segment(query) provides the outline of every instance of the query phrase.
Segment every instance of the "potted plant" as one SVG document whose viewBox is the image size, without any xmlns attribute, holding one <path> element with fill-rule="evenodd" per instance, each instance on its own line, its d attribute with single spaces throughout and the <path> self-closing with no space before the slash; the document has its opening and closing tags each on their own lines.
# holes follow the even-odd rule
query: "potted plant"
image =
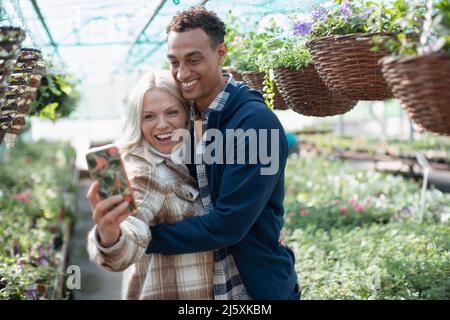
<svg viewBox="0 0 450 320">
<path fill-rule="evenodd" d="M 75 109 L 80 99 L 80 94 L 77 89 L 77 85 L 78 83 L 71 74 L 69 74 L 57 71 L 50 71 L 41 78 L 41 85 L 37 91 L 36 99 L 31 103 L 29 115 L 54 120 L 70 116 Z"/>
<path fill-rule="evenodd" d="M 282 46 L 267 55 L 259 54 L 258 61 L 262 69 L 273 70 L 275 83 L 290 108 L 303 115 L 325 117 L 345 113 L 354 107 L 356 102 L 336 92 L 332 92 L 323 82 L 320 78 L 313 64 L 310 52 L 306 46 L 304 37 L 305 33 L 298 35 L 298 30 L 294 30 L 294 35 L 282 38 L 281 39 Z"/>
<path fill-rule="evenodd" d="M 450 111 L 449 107 L 450 95 L 450 0 L 438 0 L 434 7 L 430 0 L 426 20 L 418 19 L 414 11 L 398 22 L 404 24 L 419 23 L 423 25 L 423 29 L 419 42 L 418 37 L 409 37 L 403 32 L 386 44 L 392 53 L 392 55 L 381 60 L 382 72 L 394 94 L 399 100 L 410 116 L 419 126 L 426 130 L 441 134 L 450 135 Z"/>
<path fill-rule="evenodd" d="M 273 22 L 268 28 L 260 32 L 256 32 L 256 24 L 248 30 L 241 30 L 242 26 L 248 27 L 249 24 L 241 21 L 235 16 L 230 14 L 227 18 L 227 33 L 228 57 L 224 64 L 229 64 L 232 68 L 242 76 L 242 80 L 246 82 L 249 86 L 263 93 L 266 101 L 271 108 L 282 109 L 287 109 L 287 105 L 282 96 L 275 86 L 273 96 L 269 93 L 265 93 L 266 82 L 269 76 L 260 66 L 257 62 L 258 55 L 269 52 L 281 44 L 273 35 L 280 32 Z"/>
<path fill-rule="evenodd" d="M 308 44 L 312 54 L 314 62 L 321 78 L 330 89 L 340 92 L 354 100 L 382 100 L 391 98 L 392 94 L 382 75 L 378 60 L 389 54 L 384 46 L 374 46 L 373 39 L 378 39 L 378 43 L 395 37 L 395 33 L 401 31 L 401 26 L 397 23 L 397 18 L 403 16 L 410 8 L 410 1 L 402 0 L 391 1 L 387 3 L 362 0 L 349 1 L 345 0 L 335 0 L 330 7 L 318 7 L 313 13 L 313 20 L 311 28 L 311 40 Z"/>
</svg>

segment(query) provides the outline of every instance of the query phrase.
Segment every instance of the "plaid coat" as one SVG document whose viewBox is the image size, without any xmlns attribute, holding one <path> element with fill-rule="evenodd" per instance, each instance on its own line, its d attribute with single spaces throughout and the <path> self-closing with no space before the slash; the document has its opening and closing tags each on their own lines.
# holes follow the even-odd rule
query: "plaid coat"
<svg viewBox="0 0 450 320">
<path fill-rule="evenodd" d="M 99 243 L 95 226 L 88 234 L 88 250 L 91 260 L 110 271 L 124 271 L 122 294 L 122 299 L 213 299 L 213 277 L 214 259 L 212 251 L 177 255 L 146 254 L 145 250 L 151 238 L 150 227 L 160 223 L 173 223 L 203 211 L 196 180 L 190 176 L 186 167 L 175 164 L 168 159 L 159 156 L 152 152 L 147 142 L 144 144 L 125 156 L 124 162 L 128 177 L 133 188 L 139 211 L 135 216 L 128 217 L 121 225 L 121 236 L 118 242 L 110 248 L 104 248 Z"/>
</svg>

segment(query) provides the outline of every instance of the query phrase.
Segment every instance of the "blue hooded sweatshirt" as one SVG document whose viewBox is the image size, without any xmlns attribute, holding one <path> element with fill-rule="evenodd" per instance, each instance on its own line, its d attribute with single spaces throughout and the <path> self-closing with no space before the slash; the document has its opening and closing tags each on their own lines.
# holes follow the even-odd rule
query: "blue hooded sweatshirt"
<svg viewBox="0 0 450 320">
<path fill-rule="evenodd" d="M 284 173 L 288 152 L 287 142 L 283 128 L 275 114 L 268 108 L 259 92 L 251 89 L 242 82 L 238 82 L 236 88 L 231 92 L 226 104 L 221 110 L 211 110 L 209 115 L 207 129 L 219 129 L 224 138 L 223 153 L 228 152 L 225 147 L 231 143 L 226 138 L 226 129 L 256 129 L 257 134 L 262 129 L 267 129 L 267 134 L 261 134 L 267 138 L 268 151 L 262 152 L 278 159 L 278 167 L 273 174 L 261 174 L 261 169 L 273 166 L 274 162 L 261 161 L 260 157 L 256 157 L 261 148 L 261 143 L 257 147 L 258 153 L 246 152 L 245 163 L 223 164 L 218 163 L 206 164 L 206 170 L 211 198 L 214 208 L 205 215 L 188 218 L 173 224 L 160 224 L 151 228 L 152 238 L 146 253 L 158 253 L 171 255 L 213 250 L 226 247 L 234 259 L 246 289 L 253 299 L 288 299 L 294 291 L 297 283 L 297 275 L 294 268 L 294 254 L 289 248 L 279 243 L 280 231 L 283 225 Z M 188 165 L 192 175 L 196 176 L 195 165 Z M 271 139 L 271 129 L 278 131 L 278 135 Z M 244 144 L 247 152 L 251 149 L 247 139 Z M 239 152 L 235 146 L 235 158 Z M 271 155 L 272 148 L 276 154 Z"/>
</svg>

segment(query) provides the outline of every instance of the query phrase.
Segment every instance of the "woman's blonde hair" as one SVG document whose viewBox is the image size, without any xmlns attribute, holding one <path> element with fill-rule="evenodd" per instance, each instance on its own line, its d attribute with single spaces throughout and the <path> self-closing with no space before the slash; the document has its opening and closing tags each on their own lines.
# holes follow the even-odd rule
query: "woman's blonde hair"
<svg viewBox="0 0 450 320">
<path fill-rule="evenodd" d="M 144 96 L 146 92 L 152 89 L 160 89 L 165 91 L 178 99 L 186 109 L 188 120 L 189 118 L 189 110 L 187 102 L 182 96 L 177 84 L 175 82 L 169 71 L 163 70 L 150 72 L 143 75 L 138 81 L 135 86 L 131 91 L 128 98 L 129 107 L 123 125 L 122 135 L 117 139 L 116 144 L 123 155 L 131 151 L 139 145 L 141 144 L 143 137 L 141 126 L 143 102 Z"/>
</svg>

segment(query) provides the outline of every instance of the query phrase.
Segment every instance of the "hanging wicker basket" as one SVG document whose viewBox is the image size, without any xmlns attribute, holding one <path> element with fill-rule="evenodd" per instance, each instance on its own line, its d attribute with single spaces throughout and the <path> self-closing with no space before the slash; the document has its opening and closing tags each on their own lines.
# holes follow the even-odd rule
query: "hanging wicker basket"
<svg viewBox="0 0 450 320">
<path fill-rule="evenodd" d="M 31 102 L 36 99 L 36 92 L 40 85 L 40 81 L 45 71 L 45 65 L 40 50 L 29 48 L 22 48 L 17 58 L 17 60 L 10 78 L 10 83 L 5 94 L 5 100 L 0 114 L 5 117 L 2 125 L 2 129 L 7 130 L 8 133 L 16 134 L 22 131 L 25 125 L 25 121 L 24 117 L 28 111 Z"/>
<path fill-rule="evenodd" d="M 322 81 L 313 65 L 311 65 L 306 68 L 298 70 L 281 68 L 283 69 L 274 69 L 275 82 L 290 108 L 302 115 L 319 117 L 332 116 L 346 113 L 356 105 L 356 101 L 352 100 L 340 94 L 331 91 Z"/>
<path fill-rule="evenodd" d="M 242 81 L 242 74 L 240 73 L 230 66 L 224 66 L 221 71 L 232 74 L 233 78 L 238 81 Z"/>
<path fill-rule="evenodd" d="M 251 87 L 261 92 L 263 92 L 265 72 L 254 72 L 247 71 L 242 73 L 243 81 L 247 83 Z M 275 97 L 274 95 L 274 108 L 280 110 L 284 110 L 288 109 L 288 106 L 280 92 L 275 83 L 274 88 Z"/>
<path fill-rule="evenodd" d="M 9 78 L 14 69 L 15 63 L 20 50 L 20 46 L 22 42 L 25 38 L 25 32 L 21 29 L 17 27 L 3 26 L 0 29 L 0 97 L 0 110 L 5 101 L 5 96 L 9 82 Z"/>
<path fill-rule="evenodd" d="M 384 100 L 392 97 L 392 94 L 382 74 L 378 61 L 389 54 L 383 46 L 380 46 L 380 50 L 376 53 L 371 51 L 373 47 L 372 40 L 374 36 L 380 36 L 387 39 L 395 36 L 390 33 L 356 33 L 358 34 L 341 35 L 319 38 L 311 41 L 307 44 L 310 49 L 317 71 L 327 86 L 332 90 L 345 95 L 353 100 Z"/>
<path fill-rule="evenodd" d="M 441 134 L 450 135 L 450 53 L 432 54 L 410 57 L 386 57 L 381 61 L 382 71 L 395 97 L 400 100 L 402 107 L 406 109 L 411 118 L 421 127 L 426 130 Z"/>
</svg>

